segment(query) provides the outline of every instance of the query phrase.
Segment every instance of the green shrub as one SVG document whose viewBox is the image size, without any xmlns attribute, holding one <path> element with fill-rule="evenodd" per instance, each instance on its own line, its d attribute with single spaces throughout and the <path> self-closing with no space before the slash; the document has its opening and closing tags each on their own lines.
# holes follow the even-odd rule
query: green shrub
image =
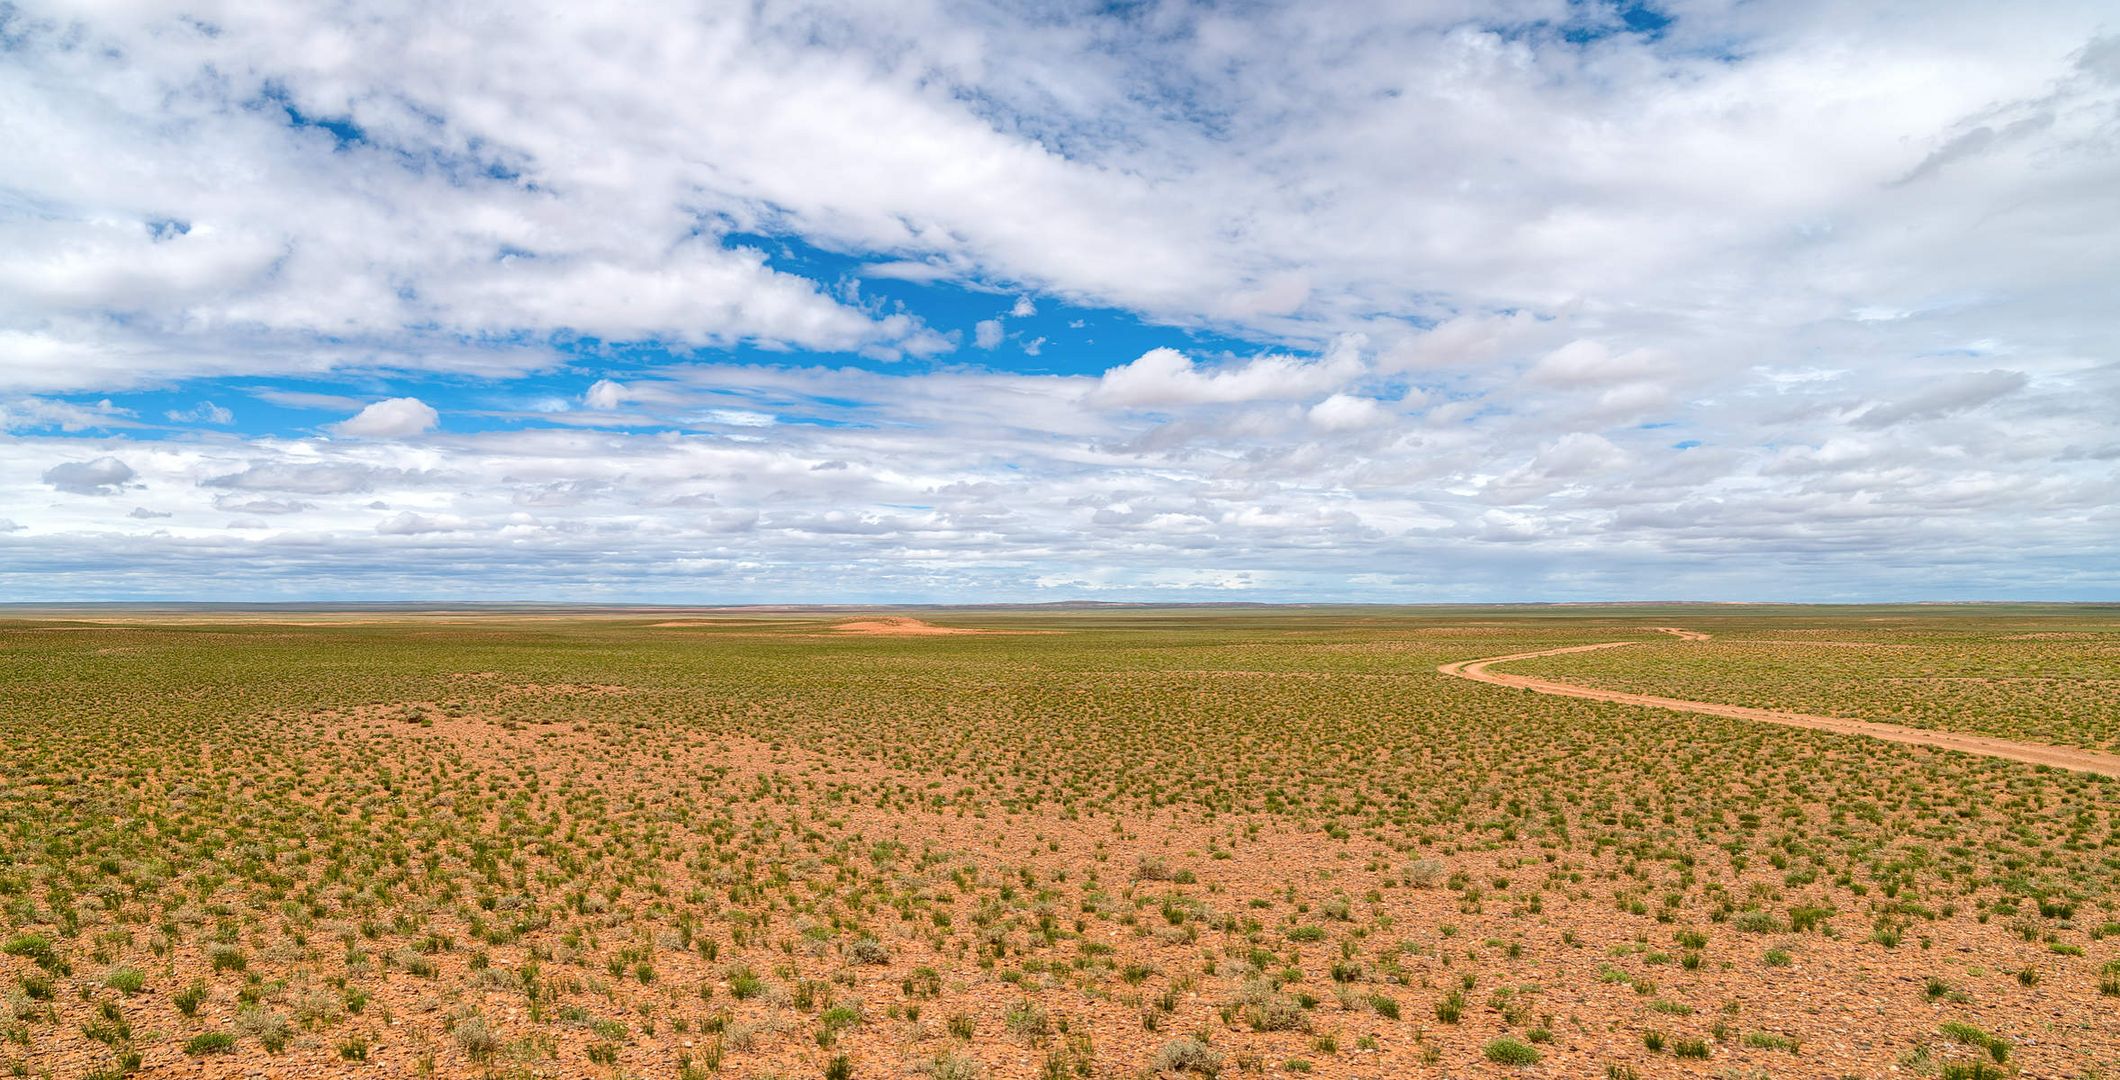
<svg viewBox="0 0 2120 1080">
<path fill-rule="evenodd" d="M 1785 927 L 1781 920 L 1770 912 L 1757 910 L 1741 912 L 1732 920 L 1732 925 L 1739 930 L 1752 933 L 1774 933 L 1783 931 Z"/>
<path fill-rule="evenodd" d="M 172 1002 L 181 1014 L 188 1017 L 196 1015 L 200 1006 L 208 998 L 209 988 L 204 981 L 195 981 L 173 996 Z"/>
<path fill-rule="evenodd" d="M 2007 1060 L 2010 1047 L 2009 1041 L 1990 1034 L 1982 1029 L 1971 1024 L 1958 1021 L 1949 1021 L 1939 1025 L 1939 1032 L 1946 1037 L 1962 1044 L 1976 1047 L 1986 1050 L 1994 1062 L 2000 1064 Z"/>
<path fill-rule="evenodd" d="M 0 953 L 27 959 L 49 971 L 60 973 L 64 963 L 57 955 L 52 943 L 42 935 L 33 933 L 22 933 L 8 939 L 4 944 L 0 944 Z"/>
<path fill-rule="evenodd" d="M 1444 1023 L 1455 1024 L 1460 1021 L 1465 1003 L 1464 995 L 1461 991 L 1453 990 L 1435 1005 L 1435 1014 L 1438 1020 Z"/>
<path fill-rule="evenodd" d="M 1046 1010 L 1035 1002 L 1024 1000 L 1010 1005 L 1004 1015 L 1004 1027 L 1010 1034 L 1026 1038 L 1035 1038 L 1045 1036 L 1050 1030 L 1050 1021 Z"/>
<path fill-rule="evenodd" d="M 1822 927 L 1835 911 L 1829 907 L 1806 905 L 1792 908 L 1789 912 L 1789 926 L 1792 931 L 1803 932 Z"/>
<path fill-rule="evenodd" d="M 752 999 L 764 991 L 764 981 L 747 967 L 740 966 L 730 970 L 728 977 L 731 995 L 739 1001 Z"/>
<path fill-rule="evenodd" d="M 235 1035 L 226 1031 L 211 1031 L 193 1037 L 184 1043 L 184 1050 L 187 1054 L 198 1056 L 229 1052 L 236 1046 Z"/>
<path fill-rule="evenodd" d="M 1529 1066 L 1537 1063 L 1541 1056 L 1538 1050 L 1527 1043 L 1506 1036 L 1489 1041 L 1484 1048 L 1483 1055 L 1490 1062 L 1510 1066 Z"/>
</svg>

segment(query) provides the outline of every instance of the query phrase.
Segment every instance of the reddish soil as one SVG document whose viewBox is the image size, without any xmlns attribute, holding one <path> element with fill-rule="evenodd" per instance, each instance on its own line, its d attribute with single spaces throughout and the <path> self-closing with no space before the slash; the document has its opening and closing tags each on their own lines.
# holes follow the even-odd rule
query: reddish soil
<svg viewBox="0 0 2120 1080">
<path fill-rule="evenodd" d="M 834 633 L 876 636 L 930 636 L 953 635 L 1049 633 L 1052 631 L 1020 631 L 938 626 L 912 617 L 891 616 L 840 623 L 831 628 Z"/>
</svg>

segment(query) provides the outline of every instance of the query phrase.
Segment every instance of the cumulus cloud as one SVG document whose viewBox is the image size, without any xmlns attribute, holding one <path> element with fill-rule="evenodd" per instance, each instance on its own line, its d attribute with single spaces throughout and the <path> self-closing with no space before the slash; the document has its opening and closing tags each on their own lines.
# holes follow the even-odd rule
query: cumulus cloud
<svg viewBox="0 0 2120 1080">
<path fill-rule="evenodd" d="M 107 456 L 85 461 L 60 463 L 42 472 L 42 480 L 59 491 L 82 495 L 113 495 L 126 487 L 136 474 L 133 468 L 117 458 Z"/>
<path fill-rule="evenodd" d="M 1571 387 L 1584 386 L 1605 387 L 1613 384 L 1666 378 L 1676 370 L 1675 359 L 1661 350 L 1638 348 L 1616 353 L 1604 343 L 1591 340 L 1577 340 L 1545 354 L 1525 376 L 1534 383 Z"/>
<path fill-rule="evenodd" d="M 217 10 L 209 27 L 157 2 L 11 22 L 0 131 L 38 154 L 1 156 L 0 277 L 0 499 L 16 523 L 0 590 L 155 590 L 218 581 L 314 581 L 341 594 L 452 592 L 471 553 L 495 592 L 644 596 L 845 599 L 843 581 L 900 598 L 1038 596 L 1066 587 L 1148 597 L 1236 581 L 1260 595 L 1425 599 L 1658 591 L 1921 592 L 1898 554 L 1915 546 L 1956 552 L 1965 588 L 2028 596 L 2114 588 L 2113 341 L 2120 46 L 2098 4 L 1923 4 L 1916 19 L 1801 5 L 1684 6 L 1658 34 L 1630 33 L 1598 5 L 1451 7 L 1119 6 L 1051 21 L 1025 9 L 857 4 L 840 0 L 658 11 L 530 3 L 507 21 L 453 5 Z M 281 430 L 276 409 L 214 411 L 234 393 L 337 424 Z M 139 485 L 136 465 L 156 486 L 133 516 L 92 498 Z M 140 415 L 221 429 L 129 437 Z M 436 408 L 479 420 L 440 438 Z M 976 369 L 936 363 L 963 342 Z"/>
<path fill-rule="evenodd" d="M 1346 431 L 1363 429 L 1388 422 L 1389 416 L 1374 399 L 1336 393 L 1308 409 L 1308 419 L 1312 424 L 1329 431 Z"/>
<path fill-rule="evenodd" d="M 1625 464 L 1627 454 L 1608 439 L 1595 434 L 1577 432 L 1569 434 L 1543 447 L 1530 465 L 1530 472 L 1541 477 L 1559 479 L 1579 478 Z"/>
<path fill-rule="evenodd" d="M 353 417 L 332 426 L 332 430 L 341 435 L 363 438 L 399 438 L 426 433 L 439 425 L 439 415 L 436 410 L 416 398 L 404 397 L 384 400 L 368 405 Z"/>
<path fill-rule="evenodd" d="M 1101 406 L 1152 407 L 1301 399 L 1336 389 L 1361 374 L 1360 360 L 1344 352 L 1313 361 L 1289 356 L 1268 356 L 1216 369 L 1204 369 L 1183 353 L 1171 348 L 1154 348 L 1128 364 L 1105 371 L 1089 398 Z"/>
</svg>

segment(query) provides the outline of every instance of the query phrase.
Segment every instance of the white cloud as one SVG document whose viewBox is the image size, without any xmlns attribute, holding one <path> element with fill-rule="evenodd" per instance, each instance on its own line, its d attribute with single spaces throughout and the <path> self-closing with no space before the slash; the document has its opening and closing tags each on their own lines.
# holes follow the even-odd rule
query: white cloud
<svg viewBox="0 0 2120 1080">
<path fill-rule="evenodd" d="M 214 496 L 213 505 L 217 511 L 251 514 L 280 515 L 299 513 L 312 508 L 314 504 L 305 501 L 269 498 L 251 498 L 233 497 L 223 494 Z"/>
<path fill-rule="evenodd" d="M 467 527 L 465 521 L 450 515 L 430 515 L 406 511 L 402 511 L 378 523 L 374 528 L 379 535 L 394 536 L 418 535 L 455 532 Z"/>
<path fill-rule="evenodd" d="M 254 461 L 238 471 L 209 476 L 199 481 L 200 486 L 257 491 L 286 492 L 315 495 L 358 493 L 370 491 L 378 480 L 390 476 L 389 472 L 355 462 L 312 460 L 274 460 Z"/>
<path fill-rule="evenodd" d="M 217 405 L 210 401 L 201 401 L 191 408 L 182 410 L 167 410 L 164 417 L 175 422 L 203 423 L 219 425 L 227 425 L 234 422 L 234 414 L 230 409 Z"/>
<path fill-rule="evenodd" d="M 253 387 L 246 391 L 251 396 L 261 401 L 288 408 L 315 410 L 333 410 L 358 409 L 364 404 L 360 399 L 347 396 L 303 391 L 295 391 L 270 387 Z"/>
<path fill-rule="evenodd" d="M 915 282 L 932 282 L 950 278 L 953 273 L 948 267 L 932 263 L 905 261 L 890 261 L 864 267 L 861 272 L 862 277 Z"/>
<path fill-rule="evenodd" d="M 1937 381 L 1912 394 L 1891 402 L 1870 407 L 1854 418 L 1852 423 L 1859 428 L 1881 428 L 1911 421 L 1932 419 L 1980 407 L 2024 389 L 2030 380 L 2022 371 L 1991 370 L 1986 372 L 1970 373 Z"/>
<path fill-rule="evenodd" d="M 1492 390 L 1456 385 L 1412 418 L 1358 389 L 1164 406 L 1152 413 L 1095 401 L 1099 379 L 940 371 L 917 375 L 719 364 L 662 369 L 639 415 L 668 422 L 725 409 L 804 420 L 689 434 L 558 428 L 476 430 L 431 440 L 258 439 L 130 444 L 121 438 L 38 435 L 0 443 L 0 501 L 19 524 L 0 585 L 25 597 L 89 588 L 141 593 L 329 589 L 351 595 L 519 595 L 654 599 L 1031 598 L 1075 592 L 1144 599 L 1237 584 L 1269 600 L 1346 596 L 1350 579 L 1370 598 L 1457 599 L 1529 594 L 1579 598 L 1693 592 L 1765 598 L 1924 587 L 1919 567 L 1892 553 L 1944 548 L 1976 568 L 2035 558 L 2042 573 L 1985 570 L 1959 588 L 1988 595 L 2067 594 L 2098 574 L 2112 535 L 2116 446 L 2100 408 L 2119 376 L 2028 387 L 1980 407 L 2042 415 L 2054 430 L 2028 430 L 1976 409 L 1873 430 L 1851 426 L 1847 380 L 1797 383 L 1768 397 L 1715 407 L 1708 445 L 1676 451 L 1687 432 L 1625 428 L 1570 432 L 1522 399 L 1516 372 L 1496 368 Z M 114 479 L 140 491 L 148 516 L 116 516 L 106 500 L 50 497 L 50 483 L 23 485 L 57 462 L 93 463 L 81 444 L 124 450 L 126 468 L 63 478 L 107 494 Z M 1793 424 L 1838 434 L 1815 449 L 1766 447 Z M 1803 404 L 1808 421 L 1761 420 L 1760 405 Z M 1461 401 L 1472 407 L 1450 420 L 1434 414 Z M 1340 426 L 1336 411 L 1374 424 Z"/>
<path fill-rule="evenodd" d="M 1373 587 L 1409 599 L 1489 586 L 1523 596 L 1530 572 L 1557 590 L 1808 585 L 1812 596 L 1933 589 L 1898 553 L 1951 550 L 1964 588 L 2049 596 L 2114 587 L 2116 356 L 2119 46 L 2105 5 L 2068 0 L 1999 15 L 1994 7 L 1677 6 L 1663 36 L 1572 34 L 1595 5 L 1405 6 L 1151 6 L 1048 20 L 1013 9 L 818 1 L 674 10 L 531 3 L 506 21 L 447 4 L 214 10 L 211 31 L 156 0 L 18 20 L 0 76 L 0 138 L 39 152 L 0 157 L 0 505 L 20 524 L 0 573 L 9 594 L 270 579 L 423 592 L 475 553 L 498 591 L 692 589 L 769 599 L 846 580 L 909 597 L 1055 581 L 1116 595 L 1187 585 L 1167 569 L 1204 566 L 1285 596 Z M 141 412 L 215 425 L 206 394 L 344 415 L 331 440 L 198 431 L 136 440 L 122 390 L 174 391 Z M 493 381 L 489 404 L 580 399 L 581 407 L 398 443 L 439 427 L 407 372 Z M 944 355 L 951 343 L 922 318 L 922 289 L 870 280 L 968 289 L 977 364 L 1098 372 L 1078 379 L 850 363 Z M 256 105 L 269 88 L 302 113 L 357 125 L 353 143 Z M 1007 351 L 1010 322 L 1043 312 L 1050 336 Z M 140 517 L 66 495 L 140 491 Z M 270 529 L 225 529 L 235 508 Z"/>
<path fill-rule="evenodd" d="M 43 481 L 59 491 L 83 495 L 109 495 L 119 493 L 136 475 L 135 469 L 119 459 L 106 456 L 87 461 L 60 463 L 49 468 L 42 473 Z"/>
<path fill-rule="evenodd" d="M 1372 427 L 1389 421 L 1389 417 L 1375 399 L 1335 393 L 1310 408 L 1307 415 L 1311 423 L 1327 431 L 1349 431 Z"/>
<path fill-rule="evenodd" d="M 1577 340 L 1552 351 L 1540 359 L 1528 372 L 1527 378 L 1533 382 L 1566 387 L 1588 386 L 1604 387 L 1619 383 L 1664 379 L 1676 371 L 1676 359 L 1658 349 L 1638 348 L 1616 353 L 1603 343 L 1591 340 Z"/>
<path fill-rule="evenodd" d="M 1151 407 L 1300 399 L 1337 389 L 1362 373 L 1360 359 L 1343 353 L 1314 361 L 1285 356 L 1267 356 L 1220 369 L 1202 369 L 1183 353 L 1171 348 L 1156 348 L 1128 364 L 1107 370 L 1089 396 L 1096 404 L 1126 407 Z"/>
<path fill-rule="evenodd" d="M 872 317 L 827 298 L 809 280 L 770 269 L 763 253 L 752 249 L 722 249 L 694 241 L 641 259 L 614 254 L 553 256 L 502 262 L 497 269 L 439 276 L 424 293 L 455 329 L 473 333 L 501 328 L 575 332 L 616 340 L 652 339 L 698 345 L 726 345 L 748 340 L 801 343 L 809 347 L 853 351 L 873 344 L 926 346 L 923 325 L 907 315 Z"/>
<path fill-rule="evenodd" d="M 1626 454 L 1609 440 L 1599 435 L 1578 432 L 1569 434 L 1542 448 L 1530 467 L 1532 472 L 1542 477 L 1572 479 L 1619 467 L 1626 462 Z"/>
<path fill-rule="evenodd" d="M 93 429 L 133 426 L 127 421 L 136 414 L 131 410 L 116 406 L 108 398 L 88 406 L 69 402 L 30 397 L 0 403 L 0 431 L 48 428 L 71 432 Z"/>
<path fill-rule="evenodd" d="M 706 422 L 723 425 L 743 427 L 768 427 L 776 423 L 776 418 L 770 414 L 738 409 L 715 409 L 703 413 L 700 418 Z"/>
<path fill-rule="evenodd" d="M 332 430 L 341 435 L 362 438 L 399 438 L 431 432 L 439 423 L 439 413 L 417 398 L 403 397 L 376 402 L 365 407 L 353 417 L 332 426 Z"/>
</svg>

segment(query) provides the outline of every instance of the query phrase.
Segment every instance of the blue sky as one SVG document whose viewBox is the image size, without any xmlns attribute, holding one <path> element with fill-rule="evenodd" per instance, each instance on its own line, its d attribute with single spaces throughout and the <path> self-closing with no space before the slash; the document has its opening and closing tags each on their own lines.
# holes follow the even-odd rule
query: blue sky
<svg viewBox="0 0 2120 1080">
<path fill-rule="evenodd" d="M 825 291 L 858 298 L 860 307 L 910 314 L 947 341 L 947 348 L 930 355 L 892 355 L 806 348 L 779 342 L 740 341 L 708 348 L 657 339 L 607 340 L 568 329 L 537 336 L 449 337 L 449 347 L 521 356 L 524 369 L 505 380 L 455 371 L 394 370 L 355 363 L 313 379 L 243 375 L 162 380 L 126 391 L 46 394 L 41 399 L 91 413 L 106 408 L 118 410 L 89 429 L 125 433 L 133 440 L 184 438 L 207 430 L 253 437 L 305 438 L 323 434 L 351 408 L 379 398 L 413 396 L 450 416 L 449 431 L 470 434 L 565 422 L 590 387 L 602 380 L 633 381 L 704 364 L 799 368 L 827 366 L 901 377 L 945 371 L 1000 371 L 1049 376 L 1098 376 L 1113 365 L 1113 356 L 1134 357 L 1163 346 L 1220 358 L 1248 358 L 1276 352 L 1277 342 L 1232 331 L 1153 323 L 1122 309 L 1069 303 L 979 281 L 905 281 L 888 262 L 873 276 L 874 262 L 813 247 L 799 237 L 750 234 L 718 238 L 726 245 L 763 251 L 772 270 L 813 280 Z M 787 408 L 793 398 L 760 399 L 733 388 L 721 404 L 729 408 Z M 712 429 L 716 424 L 637 423 L 622 425 L 634 431 Z M 66 433 L 64 419 L 49 417 L 14 430 Z M 802 415 L 799 403 L 781 422 L 845 423 L 843 419 Z M 991 344 L 981 343 L 981 323 L 991 326 Z"/>
<path fill-rule="evenodd" d="M 2002 15 L 1983 5 L 1432 3 L 1369 8 L 1168 3 L 1025 10 L 992 5 L 804 2 L 747 9 L 367 5 L 355 13 L 152 2 L 108 10 L 31 3 L 0 9 L 0 141 L 32 151 L 0 159 L 0 600 L 460 598 L 652 602 L 2120 598 L 2120 318 L 2119 154 L 2120 32 L 2102 5 L 2058 3 Z"/>
</svg>

